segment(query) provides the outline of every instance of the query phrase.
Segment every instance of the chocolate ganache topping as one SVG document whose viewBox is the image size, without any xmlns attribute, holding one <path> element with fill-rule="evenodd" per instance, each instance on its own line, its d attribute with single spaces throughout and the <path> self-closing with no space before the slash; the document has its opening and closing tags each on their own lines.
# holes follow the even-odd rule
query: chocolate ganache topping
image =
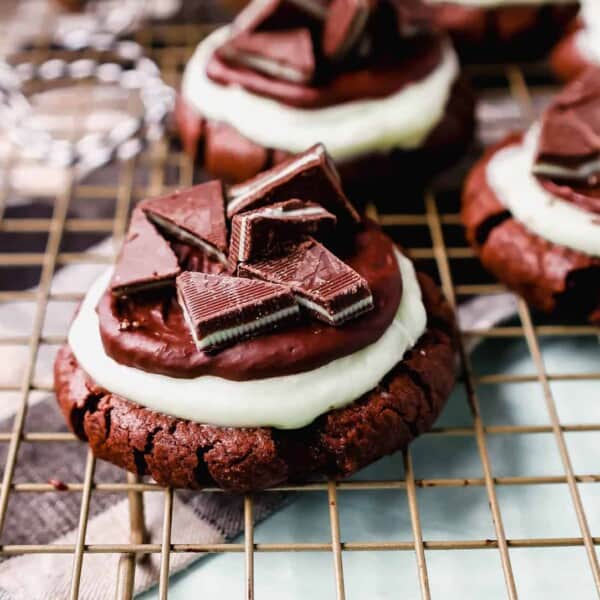
<svg viewBox="0 0 600 600">
<path fill-rule="evenodd" d="M 570 84 L 558 95 L 545 112 L 542 118 L 538 150 L 533 170 L 543 186 L 552 193 L 589 211 L 600 213 L 600 68 L 591 68 Z"/>
<path fill-rule="evenodd" d="M 211 374 L 238 381 L 301 372 L 354 352 L 376 341 L 390 326 L 402 297 L 402 281 L 393 243 L 372 223 L 362 221 L 344 194 L 337 171 L 321 146 L 316 146 L 239 186 L 227 189 L 215 181 L 140 203 L 134 212 L 131 227 L 115 267 L 115 273 L 97 308 L 104 351 L 119 363 L 157 373 L 186 378 Z"/>
<path fill-rule="evenodd" d="M 207 67 L 207 75 L 215 82 L 225 85 L 239 85 L 256 94 L 268 97 L 289 105 L 305 108 L 323 107 L 354 100 L 383 97 L 399 91 L 403 87 L 428 75 L 440 63 L 442 42 L 432 27 L 432 11 L 420 0 L 254 0 L 239 15 L 231 27 L 229 39 L 217 49 Z"/>
</svg>

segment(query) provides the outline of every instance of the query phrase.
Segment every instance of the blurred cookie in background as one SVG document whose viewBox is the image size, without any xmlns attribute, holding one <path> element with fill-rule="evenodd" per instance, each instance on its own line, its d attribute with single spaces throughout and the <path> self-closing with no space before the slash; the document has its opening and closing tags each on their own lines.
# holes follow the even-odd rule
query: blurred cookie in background
<svg viewBox="0 0 600 600">
<path fill-rule="evenodd" d="M 572 31 L 559 43 L 552 53 L 551 58 L 551 65 L 556 75 L 564 81 L 569 81 L 578 76 L 587 68 L 600 65 L 600 0 L 582 0 L 581 15 Z"/>
<path fill-rule="evenodd" d="M 472 139 L 474 124 L 474 97 L 461 75 L 459 62 L 449 39 L 435 28 L 431 10 L 420 0 L 276 0 L 251 2 L 226 29 L 222 27 L 200 42 L 184 73 L 177 115 L 182 140 L 187 151 L 202 162 L 208 173 L 232 183 L 243 181 L 318 143 L 323 143 L 335 161 L 352 196 L 394 203 L 406 201 L 407 192 L 421 187 L 462 155 Z M 401 182 L 402 193 L 389 194 Z"/>
<path fill-rule="evenodd" d="M 451 34 L 463 59 L 469 62 L 501 62 L 507 60 L 529 60 L 543 57 L 568 29 L 579 9 L 579 2 L 575 0 L 427 0 L 435 9 L 437 25 Z"/>
<path fill-rule="evenodd" d="M 101 13 L 105 14 L 109 11 L 120 15 L 133 11 L 145 19 L 172 22 L 187 22 L 216 21 L 231 16 L 243 8 L 246 2 L 242 0 L 109 0 L 49 0 L 56 3 L 70 11 L 79 12 Z"/>
</svg>

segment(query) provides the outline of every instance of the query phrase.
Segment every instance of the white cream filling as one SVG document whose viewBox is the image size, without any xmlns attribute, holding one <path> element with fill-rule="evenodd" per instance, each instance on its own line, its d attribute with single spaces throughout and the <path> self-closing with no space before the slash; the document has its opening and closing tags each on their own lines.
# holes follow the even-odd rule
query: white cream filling
<svg viewBox="0 0 600 600">
<path fill-rule="evenodd" d="M 384 153 L 396 148 L 411 149 L 418 148 L 443 117 L 452 86 L 459 74 L 458 60 L 450 44 L 445 43 L 440 64 L 426 77 L 385 98 L 349 102 L 330 107 L 309 110 L 287 106 L 274 100 L 254 94 L 238 86 L 224 86 L 211 81 L 206 74 L 206 66 L 215 49 L 227 38 L 229 28 L 223 28 L 216 31 L 200 43 L 185 70 L 182 86 L 183 98 L 207 118 L 227 123 L 246 137 L 263 146 L 299 153 L 319 142 L 323 143 L 334 159 L 340 161 L 370 153 Z"/>
<path fill-rule="evenodd" d="M 385 375 L 401 361 L 406 351 L 412 348 L 425 331 L 427 318 L 414 268 L 411 262 L 400 253 L 396 253 L 402 277 L 403 289 L 402 298 L 393 322 L 378 340 L 365 348 L 315 369 L 297 374 L 240 382 L 213 376 L 203 376 L 191 379 L 181 379 L 150 373 L 117 363 L 105 353 L 99 330 L 99 321 L 95 308 L 104 292 L 111 275 L 109 270 L 93 284 L 85 298 L 69 332 L 69 343 L 81 367 L 101 386 L 121 396 L 155 411 L 196 422 L 235 427 L 272 426 L 283 429 L 293 429 L 307 425 L 320 415 L 330 410 L 347 405 L 375 387 Z"/>
<path fill-rule="evenodd" d="M 584 28 L 577 32 L 575 36 L 575 43 L 579 52 L 591 62 L 596 62 L 600 63 L 600 0 L 586 0 L 582 2 L 581 12 L 581 16 L 584 23 Z"/>
<path fill-rule="evenodd" d="M 501 203 L 511 212 L 512 216 L 529 230 L 542 238 L 552 242 L 592 256 L 600 256 L 600 226 L 598 216 L 552 194 L 542 187 L 532 172 L 539 134 L 539 126 L 534 124 L 525 137 L 522 144 L 508 146 L 495 154 L 488 163 L 486 173 L 488 183 Z"/>
<path fill-rule="evenodd" d="M 279 310 L 275 312 L 247 323 L 218 331 L 203 338 L 198 337 L 196 328 L 191 322 L 188 311 L 183 309 L 188 326 L 190 327 L 195 344 L 198 350 L 200 350 L 233 339 L 237 338 L 251 332 L 259 330 L 266 326 L 277 322 L 299 312 L 299 305 L 294 305 Z"/>
<path fill-rule="evenodd" d="M 296 301 L 302 306 L 320 314 L 326 319 L 335 323 L 339 323 L 343 321 L 351 315 L 355 313 L 363 310 L 367 307 L 373 305 L 373 299 L 371 295 L 358 301 L 336 313 L 332 315 L 322 306 L 311 300 L 296 294 L 295 297 Z"/>
<path fill-rule="evenodd" d="M 575 4 L 578 0 L 426 0 L 427 3 L 432 4 L 453 4 L 472 7 L 489 8 L 493 8 L 515 6 L 532 6 L 552 4 Z"/>
<path fill-rule="evenodd" d="M 574 179 L 585 182 L 590 177 L 600 171 L 600 159 L 594 159 L 574 167 L 564 167 L 549 163 L 538 163 L 533 166 L 533 170 L 535 174 L 550 177 L 572 180 Z"/>
</svg>

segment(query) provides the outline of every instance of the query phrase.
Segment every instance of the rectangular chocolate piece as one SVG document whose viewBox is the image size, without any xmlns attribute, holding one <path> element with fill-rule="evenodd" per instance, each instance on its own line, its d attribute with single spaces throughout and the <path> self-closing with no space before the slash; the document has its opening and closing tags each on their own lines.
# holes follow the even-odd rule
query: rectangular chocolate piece
<svg viewBox="0 0 600 600">
<path fill-rule="evenodd" d="M 302 84 L 308 83 L 313 79 L 315 72 L 315 60 L 311 35 L 309 30 L 304 28 L 281 31 L 261 32 L 243 32 L 231 38 L 217 50 L 217 56 L 231 65 L 245 67 L 267 75 L 273 78 Z"/>
<path fill-rule="evenodd" d="M 242 31 L 269 31 L 294 27 L 308 27 L 315 30 L 324 20 L 327 10 L 327 0 L 252 0 L 238 15 L 234 21 L 232 27 L 234 35 Z"/>
<path fill-rule="evenodd" d="M 278 257 L 250 263 L 243 263 L 238 266 L 238 276 L 260 279 L 291 287 L 298 303 L 316 318 L 333 326 L 337 326 L 374 308 L 373 298 L 367 282 L 355 271 L 313 239 L 309 239 L 290 249 L 289 253 Z"/>
<path fill-rule="evenodd" d="M 322 39 L 323 54 L 330 59 L 339 59 L 349 52 L 358 42 L 363 34 L 374 4 L 373 0 L 333 0 L 329 8 Z"/>
<path fill-rule="evenodd" d="M 340 223 L 359 223 L 360 217 L 344 193 L 342 187 L 339 173 L 322 144 L 317 144 L 305 152 L 295 156 L 243 183 L 230 187 L 228 193 L 230 199 L 227 205 L 227 213 L 230 218 L 238 213 L 294 198 L 318 203 L 337 216 Z"/>
<path fill-rule="evenodd" d="M 118 258 L 110 285 L 113 295 L 122 296 L 153 288 L 172 285 L 180 271 L 176 257 L 169 244 L 149 221 L 141 209 L 136 208 L 132 216 L 131 224 Z"/>
<path fill-rule="evenodd" d="M 229 267 L 231 272 L 235 272 L 238 263 L 260 258 L 272 256 L 282 252 L 285 247 L 291 243 L 299 241 L 303 237 L 311 235 L 318 238 L 333 231 L 337 218 L 321 206 L 315 203 L 293 199 L 287 201 L 264 207 L 251 211 L 235 215 L 232 221 L 229 260 Z"/>
<path fill-rule="evenodd" d="M 533 169 L 534 174 L 558 180 L 569 180 L 577 182 L 588 182 L 592 185 L 597 185 L 600 180 L 600 69 L 591 69 L 566 87 L 554 100 L 542 116 L 537 155 Z"/>
<path fill-rule="evenodd" d="M 181 241 L 198 247 L 217 258 L 222 262 L 226 264 L 227 242 L 227 231 L 223 187 L 221 181 L 212 181 L 161 197 L 143 201 L 140 206 L 150 220 L 162 230 Z"/>
<path fill-rule="evenodd" d="M 289 288 L 260 281 L 194 272 L 185 272 L 177 278 L 178 300 L 198 351 L 210 351 L 234 344 L 243 339 L 272 330 L 295 319 L 300 310 Z"/>
</svg>

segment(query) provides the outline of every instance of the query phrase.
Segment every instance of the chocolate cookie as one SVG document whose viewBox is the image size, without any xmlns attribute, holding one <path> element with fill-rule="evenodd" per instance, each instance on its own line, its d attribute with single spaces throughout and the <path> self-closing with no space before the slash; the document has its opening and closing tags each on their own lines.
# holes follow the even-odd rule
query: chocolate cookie
<svg viewBox="0 0 600 600">
<path fill-rule="evenodd" d="M 459 79 L 453 86 L 444 115 L 420 148 L 413 150 L 396 150 L 383 154 L 369 154 L 336 164 L 349 194 L 355 199 L 365 195 L 368 190 L 371 197 L 377 197 L 373 192 L 388 192 L 390 183 L 397 180 L 399 173 L 410 173 L 409 186 L 420 187 L 435 174 L 455 162 L 457 157 L 462 155 L 472 140 L 475 123 L 474 114 L 475 100 L 471 89 L 464 79 Z M 228 125 L 205 120 L 180 97 L 176 109 L 176 119 L 182 142 L 188 154 L 202 161 L 207 172 L 211 175 L 233 183 L 243 181 L 289 157 L 287 152 L 277 149 L 263 147 L 248 139 Z"/>
<path fill-rule="evenodd" d="M 517 5 L 495 8 L 488 8 L 455 4 L 450 1 L 435 5 L 436 23 L 451 34 L 461 55 L 465 60 L 474 62 L 491 61 L 497 62 L 512 59 L 535 59 L 544 56 L 565 32 L 578 11 L 578 3 L 563 5 L 553 5 L 545 4 L 522 6 Z"/>
<path fill-rule="evenodd" d="M 149 475 L 160 484 L 186 488 L 200 488 L 213 485 L 235 492 L 252 491 L 287 482 L 297 481 L 313 474 L 324 474 L 338 478 L 350 475 L 362 467 L 385 455 L 407 446 L 415 437 L 429 429 L 439 414 L 454 383 L 454 323 L 452 311 L 433 282 L 426 275 L 418 275 L 428 316 L 428 328 L 416 345 L 376 388 L 346 407 L 326 413 L 305 428 L 294 430 L 279 430 L 271 428 L 228 428 L 189 422 L 152 411 L 100 388 L 82 371 L 68 345 L 61 349 L 55 364 L 55 380 L 57 399 L 71 430 L 81 439 L 88 442 L 96 456 L 140 475 Z"/>
<path fill-rule="evenodd" d="M 347 0 L 300 2 L 296 0 L 255 0 L 226 28 L 220 29 L 200 43 L 185 71 L 176 117 L 185 149 L 203 163 L 209 173 L 235 184 L 318 142 L 324 144 L 336 159 L 349 194 L 359 200 L 368 190 L 370 198 L 378 198 L 400 180 L 406 192 L 421 188 L 433 175 L 458 159 L 472 138 L 474 127 L 474 98 L 468 86 L 460 76 L 457 58 L 449 41 L 435 26 L 432 9 L 420 0 Z"/>
<path fill-rule="evenodd" d="M 581 29 L 576 29 L 563 38 L 554 49 L 550 56 L 550 64 L 555 74 L 564 81 L 570 81 L 574 79 L 584 72 L 588 67 L 597 66 L 597 63 L 592 63 L 580 50 L 577 41 L 577 37 L 581 34 Z"/>
<path fill-rule="evenodd" d="M 600 323 L 600 259 L 545 240 L 531 232 L 511 215 L 501 203 L 487 181 L 486 167 L 496 152 L 510 145 L 521 143 L 523 135 L 513 135 L 487 151 L 471 172 L 464 187 L 462 210 L 462 220 L 466 227 L 467 237 L 485 267 L 501 281 L 522 296 L 533 306 L 545 312 L 586 318 L 595 323 Z"/>
</svg>

